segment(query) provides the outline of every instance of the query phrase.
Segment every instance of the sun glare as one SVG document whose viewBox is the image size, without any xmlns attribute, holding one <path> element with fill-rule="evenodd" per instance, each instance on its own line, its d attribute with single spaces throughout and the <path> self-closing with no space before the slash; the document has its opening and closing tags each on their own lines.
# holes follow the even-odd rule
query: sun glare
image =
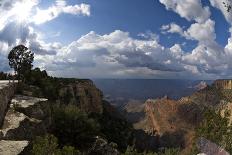
<svg viewBox="0 0 232 155">
<path fill-rule="evenodd" d="M 17 3 L 15 4 L 14 11 L 16 19 L 18 22 L 25 22 L 29 18 L 31 10 L 34 5 L 33 6 L 33 2 L 27 1 L 23 1 L 25 2 Z"/>
</svg>

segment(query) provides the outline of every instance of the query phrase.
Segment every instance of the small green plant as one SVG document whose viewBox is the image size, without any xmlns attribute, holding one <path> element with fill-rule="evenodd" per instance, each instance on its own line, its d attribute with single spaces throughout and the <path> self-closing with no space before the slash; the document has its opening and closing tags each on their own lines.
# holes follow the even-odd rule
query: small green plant
<svg viewBox="0 0 232 155">
<path fill-rule="evenodd" d="M 48 134 L 43 137 L 36 137 L 36 138 L 33 142 L 33 146 L 31 152 L 32 155 L 80 155 L 81 153 L 73 147 L 71 146 L 65 146 L 61 149 L 59 149 L 58 140 L 55 136 L 51 135 Z"/>
<path fill-rule="evenodd" d="M 58 141 L 56 137 L 52 135 L 47 135 L 43 137 L 36 137 L 36 138 L 33 143 L 33 147 L 31 153 L 34 155 L 54 155 L 59 153 L 60 152 L 58 148 Z"/>
<path fill-rule="evenodd" d="M 139 153 L 134 147 L 128 146 L 127 149 L 123 155 L 180 155 L 180 149 L 178 148 L 165 148 L 164 150 L 157 152 L 147 152 Z"/>
</svg>

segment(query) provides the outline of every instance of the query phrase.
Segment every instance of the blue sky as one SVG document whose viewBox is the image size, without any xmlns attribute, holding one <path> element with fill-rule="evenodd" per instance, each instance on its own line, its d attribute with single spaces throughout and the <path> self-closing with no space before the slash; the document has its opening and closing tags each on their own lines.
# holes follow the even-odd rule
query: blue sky
<svg viewBox="0 0 232 155">
<path fill-rule="evenodd" d="M 185 41 L 177 35 L 171 35 L 170 40 L 166 35 L 162 35 L 160 29 L 162 25 L 170 23 L 174 21 L 179 24 L 186 27 L 190 25 L 184 18 L 182 18 L 175 13 L 171 11 L 167 11 L 163 5 L 159 1 L 155 0 L 146 0 L 146 2 L 139 0 L 102 0 L 98 1 L 86 0 L 84 1 L 78 1 L 79 3 L 83 2 L 91 5 L 91 16 L 87 18 L 83 17 L 72 16 L 65 14 L 62 15 L 58 18 L 53 21 L 39 27 L 43 32 L 48 30 L 53 33 L 58 31 L 54 27 L 59 27 L 60 32 L 62 32 L 62 38 L 59 37 L 55 38 L 56 40 L 67 44 L 77 39 L 91 31 L 94 31 L 99 34 L 107 34 L 112 32 L 116 30 L 120 30 L 124 31 L 129 32 L 132 37 L 137 38 L 139 33 L 144 33 L 148 31 L 158 34 L 163 41 L 164 45 L 170 46 L 176 43 L 177 39 L 179 43 Z M 74 5 L 76 1 L 67 1 L 71 4 Z M 49 41 L 54 41 L 54 39 L 49 38 L 48 42 Z"/>
<path fill-rule="evenodd" d="M 231 31 L 232 14 L 227 12 L 221 0 L 114 0 L 56 0 L 52 1 L 42 0 L 2 0 L 0 11 L 0 44 L 0 70 L 6 71 L 10 71 L 6 58 L 8 53 L 12 47 L 18 44 L 24 44 L 30 48 L 36 54 L 34 66 L 47 70 L 51 75 L 55 76 L 89 78 L 152 78 L 205 79 L 231 78 L 232 70 L 232 62 L 230 62 L 232 55 L 232 44 Z"/>
</svg>

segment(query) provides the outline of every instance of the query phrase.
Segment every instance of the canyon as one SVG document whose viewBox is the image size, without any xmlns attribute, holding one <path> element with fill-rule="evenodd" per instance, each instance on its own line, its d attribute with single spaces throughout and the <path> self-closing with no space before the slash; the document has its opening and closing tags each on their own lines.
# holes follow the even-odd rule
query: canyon
<svg viewBox="0 0 232 155">
<path fill-rule="evenodd" d="M 149 99 L 143 104 L 136 104 L 131 103 L 125 106 L 124 111 L 126 114 L 127 120 L 131 122 L 136 130 L 141 130 L 151 137 L 147 139 L 149 142 L 152 136 L 154 138 L 156 138 L 156 145 L 152 144 L 153 141 L 145 147 L 152 145 L 155 147 L 163 146 L 161 147 L 181 147 L 181 154 L 186 154 L 191 151 L 193 144 L 195 136 L 195 130 L 200 124 L 204 117 L 204 111 L 207 107 L 221 112 L 221 115 L 224 116 L 226 111 L 232 111 L 232 97 L 231 99 L 232 91 L 230 88 L 230 80 L 217 80 L 211 85 L 205 86 L 200 89 L 191 95 L 183 97 L 178 100 L 171 99 L 166 96 L 162 98 Z M 204 142 L 208 144 L 214 148 L 213 151 L 217 150 L 214 143 L 204 140 L 201 142 Z M 199 144 L 199 149 L 204 153 L 210 152 L 210 148 L 207 149 L 202 147 Z M 232 115 L 230 115 L 230 123 L 232 120 Z M 202 145 L 202 143 L 198 143 Z M 198 141 L 202 140 L 200 139 Z"/>
<path fill-rule="evenodd" d="M 136 147 L 142 150 L 156 150 L 161 147 L 181 147 L 181 154 L 187 154 L 192 148 L 195 133 L 195 129 L 199 124 L 203 118 L 204 107 L 211 107 L 216 110 L 220 110 L 224 116 L 226 110 L 232 110 L 232 93 L 227 85 L 223 85 L 228 81 L 217 81 L 211 86 L 205 86 L 205 83 L 201 83 L 196 92 L 191 95 L 181 98 L 177 100 L 171 99 L 166 96 L 162 98 L 148 99 L 144 104 L 130 102 L 132 103 L 125 105 L 123 113 L 118 113 L 114 107 L 104 101 L 104 95 L 94 84 L 91 80 L 75 80 L 71 82 L 66 82 L 65 80 L 61 80 L 58 92 L 57 100 L 53 101 L 57 105 L 63 104 L 66 105 L 75 105 L 87 113 L 95 113 L 101 115 L 104 113 L 104 109 L 108 111 L 110 115 L 118 117 L 125 117 L 128 121 L 132 123 L 135 131 L 135 140 L 134 140 Z M 0 129 L 0 154 L 5 154 L 14 155 L 27 152 L 27 150 L 31 145 L 31 140 L 37 136 L 42 135 L 48 132 L 51 121 L 51 112 L 49 107 L 52 103 L 47 99 L 42 97 L 34 85 L 24 89 L 19 95 L 16 91 L 17 83 L 13 84 L 8 81 L 0 81 L 0 91 L 1 117 L 2 125 Z M 214 151 L 217 151 L 219 147 L 207 140 L 199 139 L 199 142 L 206 142 L 198 146 L 204 154 L 207 151 L 212 151 L 212 149 L 208 150 L 204 147 L 207 143 L 214 148 Z M 99 139 L 109 152 L 114 152 L 115 154 L 119 154 L 117 150 L 113 149 L 106 141 Z M 97 150 L 101 149 L 100 145 L 97 149 Z M 232 120 L 232 114 L 230 118 Z"/>
</svg>

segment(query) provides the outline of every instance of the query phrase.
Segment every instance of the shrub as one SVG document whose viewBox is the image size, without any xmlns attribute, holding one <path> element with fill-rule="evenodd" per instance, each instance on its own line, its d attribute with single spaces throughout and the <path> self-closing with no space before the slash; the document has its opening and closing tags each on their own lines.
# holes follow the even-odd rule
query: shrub
<svg viewBox="0 0 232 155">
<path fill-rule="evenodd" d="M 157 153 L 155 152 L 151 152 L 145 153 L 147 152 L 139 153 L 134 147 L 128 146 L 124 154 L 122 155 L 180 155 L 180 149 L 178 148 L 165 148 L 164 150 Z"/>
<path fill-rule="evenodd" d="M 58 146 L 58 142 L 57 138 L 52 135 L 47 135 L 44 137 L 36 137 L 36 138 L 33 143 L 33 147 L 31 153 L 34 155 L 52 155 L 57 154 L 59 153 Z"/>
<path fill-rule="evenodd" d="M 105 112 L 104 113 L 102 116 L 100 116 L 99 122 L 101 126 L 101 131 L 102 133 L 108 141 L 113 142 L 118 144 L 118 147 L 120 151 L 124 152 L 127 148 L 127 146 L 132 144 L 133 136 L 133 129 L 131 125 L 125 120 L 119 118 L 113 117 Z"/>
<path fill-rule="evenodd" d="M 99 133 L 100 127 L 99 125 L 94 119 L 88 118 L 88 115 L 80 110 L 79 108 L 73 105 L 65 105 L 67 106 L 55 107 L 53 109 L 53 132 L 56 137 L 58 137 L 59 141 L 60 141 L 61 145 L 69 145 L 81 147 L 85 147 L 86 146 L 93 141 L 94 137 L 98 135 Z"/>
<path fill-rule="evenodd" d="M 51 135 L 48 134 L 43 137 L 36 137 L 36 138 L 33 142 L 33 146 L 31 152 L 32 155 L 80 155 L 81 153 L 73 147 L 71 146 L 65 146 L 61 149 L 58 148 L 58 140 L 55 136 Z"/>
</svg>

